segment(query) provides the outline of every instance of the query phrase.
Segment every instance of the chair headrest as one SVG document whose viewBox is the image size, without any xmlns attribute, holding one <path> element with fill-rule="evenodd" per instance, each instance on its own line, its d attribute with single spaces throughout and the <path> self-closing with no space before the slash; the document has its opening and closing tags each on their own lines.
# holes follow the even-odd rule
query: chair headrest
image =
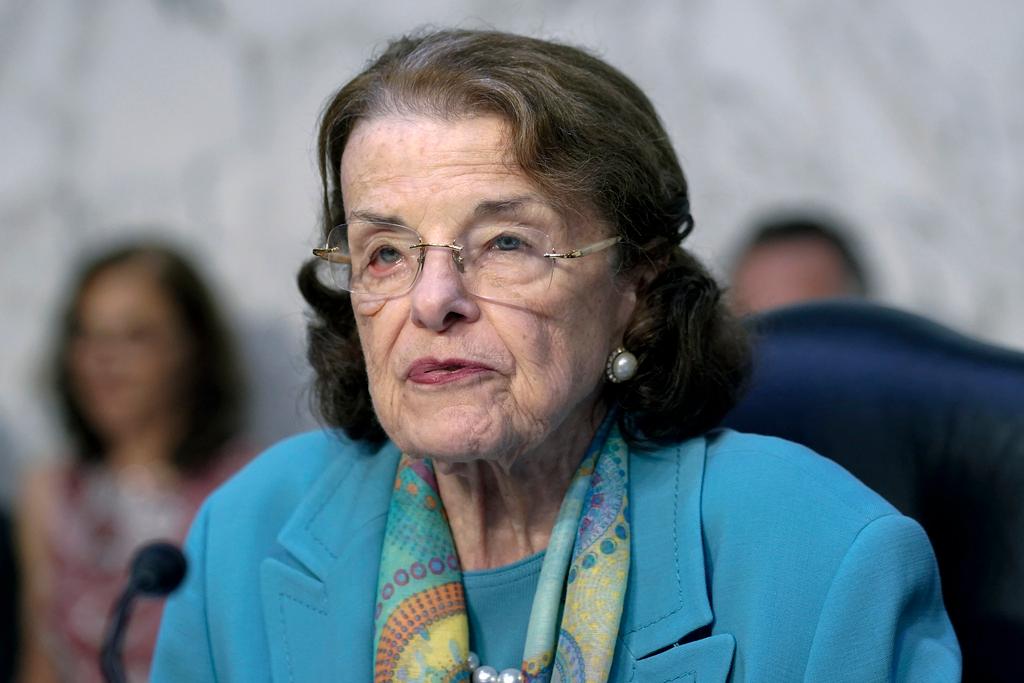
<svg viewBox="0 0 1024 683">
<path fill-rule="evenodd" d="M 754 365 L 748 392 L 722 424 L 738 430 L 773 435 L 802 443 L 847 467 L 904 512 L 913 516 L 926 504 L 924 478 L 947 480 L 944 486 L 971 485 L 980 497 L 988 486 L 997 491 L 1014 484 L 1024 491 L 1024 354 L 977 341 L 921 317 L 865 302 L 829 301 L 778 310 L 747 320 L 754 337 Z"/>
<path fill-rule="evenodd" d="M 1020 415 L 1024 412 L 1024 353 L 982 342 L 913 314 L 862 301 L 842 300 L 805 304 L 769 312 L 744 321 L 754 337 L 755 358 L 751 389 L 753 399 L 767 388 L 832 386 L 831 393 L 865 400 L 914 396 L 922 401 L 920 410 L 946 409 L 971 399 L 976 413 L 983 405 L 1002 413 L 1008 410 Z"/>
</svg>

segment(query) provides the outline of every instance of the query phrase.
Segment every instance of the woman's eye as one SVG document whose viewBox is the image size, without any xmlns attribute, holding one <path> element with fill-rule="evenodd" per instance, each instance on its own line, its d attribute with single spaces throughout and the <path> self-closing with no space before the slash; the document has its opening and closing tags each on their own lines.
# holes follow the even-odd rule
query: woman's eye
<svg viewBox="0 0 1024 683">
<path fill-rule="evenodd" d="M 394 264 L 400 261 L 402 256 L 398 249 L 391 247 L 382 247 L 375 255 L 374 261 L 382 264 L 389 265 Z"/>
<path fill-rule="evenodd" d="M 403 255 L 399 248 L 394 246 L 384 245 L 375 250 L 369 260 L 368 267 L 376 271 L 386 270 L 400 264 L 403 260 Z"/>
<path fill-rule="evenodd" d="M 493 247 L 501 251 L 510 251 L 520 249 L 525 246 L 523 240 L 517 236 L 509 234 L 505 234 L 499 236 L 493 240 Z"/>
<path fill-rule="evenodd" d="M 398 262 L 402 256 L 398 249 L 392 247 L 388 247 L 381 250 L 379 258 L 386 263 L 392 264 Z"/>
</svg>

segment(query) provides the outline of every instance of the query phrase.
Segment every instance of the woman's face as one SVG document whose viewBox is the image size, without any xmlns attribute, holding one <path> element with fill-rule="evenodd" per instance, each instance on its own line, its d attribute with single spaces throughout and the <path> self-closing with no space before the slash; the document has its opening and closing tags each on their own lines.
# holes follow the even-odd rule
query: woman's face
<svg viewBox="0 0 1024 683">
<path fill-rule="evenodd" d="M 411 293 L 378 302 L 356 294 L 352 297 L 375 410 L 386 433 L 407 453 L 457 463 L 483 458 L 512 462 L 526 452 L 537 452 L 574 434 L 587 437 L 591 432 L 607 354 L 619 344 L 635 303 L 634 287 L 613 275 L 611 249 L 580 259 L 556 260 L 547 289 L 516 306 L 469 295 L 448 249 L 427 248 L 423 271 Z M 583 247 L 612 233 L 593 219 L 567 222 L 510 160 L 505 143 L 505 125 L 497 116 L 444 121 L 426 117 L 386 117 L 361 121 L 352 132 L 341 163 L 341 184 L 348 221 L 376 218 L 415 228 L 425 243 L 448 244 L 473 226 L 501 224 L 523 225 L 548 233 L 559 250 Z"/>
<path fill-rule="evenodd" d="M 189 343 L 178 313 L 169 297 L 140 264 L 127 263 L 106 268 L 89 281 L 82 293 L 77 308 L 77 326 L 70 346 L 68 359 L 72 388 L 79 406 L 94 429 L 106 439 L 115 439 L 158 422 L 180 417 L 184 378 L 188 373 Z"/>
</svg>

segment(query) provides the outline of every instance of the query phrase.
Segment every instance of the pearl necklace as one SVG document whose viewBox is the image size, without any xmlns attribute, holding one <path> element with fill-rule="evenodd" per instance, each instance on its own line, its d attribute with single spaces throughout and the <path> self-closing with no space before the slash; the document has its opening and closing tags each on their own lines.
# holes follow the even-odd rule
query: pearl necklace
<svg viewBox="0 0 1024 683">
<path fill-rule="evenodd" d="M 504 669 L 500 673 L 493 667 L 485 665 L 481 665 L 479 657 L 475 653 L 471 651 L 468 658 L 467 663 L 472 673 L 472 683 L 526 683 L 525 677 L 519 669 L 511 668 Z"/>
</svg>

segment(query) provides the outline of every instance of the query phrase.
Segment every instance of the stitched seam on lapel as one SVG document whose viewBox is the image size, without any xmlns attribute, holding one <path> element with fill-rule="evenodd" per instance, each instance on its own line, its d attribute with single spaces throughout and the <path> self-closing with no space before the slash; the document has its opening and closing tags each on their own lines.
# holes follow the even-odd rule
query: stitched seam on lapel
<svg viewBox="0 0 1024 683">
<path fill-rule="evenodd" d="M 629 655 L 632 661 L 629 678 L 628 677 L 627 683 L 631 683 L 634 679 L 636 674 L 637 664 L 637 658 L 629 647 L 624 640 L 623 645 L 625 650 Z"/>
<path fill-rule="evenodd" d="M 657 618 L 636 627 L 631 633 L 635 633 L 662 621 L 676 614 L 682 608 L 682 588 L 679 570 L 679 542 L 678 538 L 679 512 L 678 500 L 679 492 L 679 481 L 681 465 L 680 450 L 677 446 L 676 452 L 673 497 L 673 517 L 672 521 L 673 537 L 673 549 L 675 560 L 675 575 L 677 586 L 678 601 L 674 609 Z"/>
<path fill-rule="evenodd" d="M 670 683 L 671 681 L 675 681 L 683 679 L 683 678 L 692 677 L 695 682 L 697 670 L 692 670 L 687 672 L 686 672 L 669 679 L 664 679 L 663 683 Z"/>
<path fill-rule="evenodd" d="M 290 652 L 290 647 L 284 609 L 284 604 L 282 598 L 286 597 L 284 593 L 279 593 L 279 615 L 280 627 L 284 640 L 285 661 L 287 666 L 288 676 L 288 681 L 294 681 L 294 673 L 292 667 Z"/>
<path fill-rule="evenodd" d="M 336 560 L 341 556 L 337 553 L 333 552 L 327 544 L 313 529 L 313 525 L 330 502 L 338 493 L 341 486 L 351 475 L 356 466 L 353 462 L 343 475 L 339 477 L 329 494 L 325 495 L 322 501 L 317 507 L 306 523 L 303 528 L 316 543 L 329 555 L 332 560 Z M 367 522 L 358 529 L 361 529 L 380 517 L 375 517 Z M 379 451 L 371 457 L 377 457 L 381 454 Z M 379 516 L 386 516 L 387 510 L 386 511 Z"/>
<path fill-rule="evenodd" d="M 326 494 L 323 500 L 304 526 L 304 529 L 317 544 L 334 560 L 338 559 L 338 555 L 330 549 L 326 543 L 313 531 L 312 526 L 317 519 L 331 500 L 336 494 L 341 483 L 348 478 L 354 464 L 339 480 L 327 496 Z"/>
<path fill-rule="evenodd" d="M 282 591 L 278 593 L 280 597 L 287 599 L 323 616 L 328 616 L 328 611 L 316 607 L 298 599 Z"/>
<path fill-rule="evenodd" d="M 278 593 L 279 599 L 279 607 L 281 631 L 285 641 L 285 651 L 286 655 L 285 659 L 288 669 L 289 681 L 295 681 L 290 654 L 290 647 L 286 622 L 283 599 L 289 600 L 326 617 L 328 612 L 297 599 L 292 596 L 287 594 L 282 591 Z"/>
</svg>

